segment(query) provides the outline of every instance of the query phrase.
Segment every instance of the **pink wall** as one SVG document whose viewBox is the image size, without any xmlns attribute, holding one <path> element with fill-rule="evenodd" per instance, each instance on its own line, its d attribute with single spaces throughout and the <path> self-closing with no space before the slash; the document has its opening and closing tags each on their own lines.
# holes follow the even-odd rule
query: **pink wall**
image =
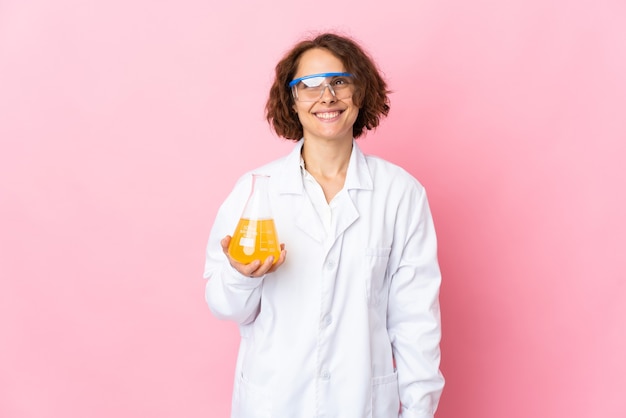
<svg viewBox="0 0 626 418">
<path fill-rule="evenodd" d="M 391 115 L 378 131 L 361 140 L 363 148 L 405 166 L 427 186 L 441 242 L 444 373 L 448 380 L 438 418 L 626 417 L 625 271 L 622 253 L 626 247 L 626 166 L 626 38 L 624 1 L 567 1 L 517 0 L 388 2 L 356 0 L 328 4 L 286 1 L 260 2 L 159 1 L 3 0 L 0 4 L 0 412 L 2 418 L 227 417 L 238 336 L 235 325 L 214 320 L 203 302 L 203 248 L 217 207 L 241 172 L 288 152 L 291 145 L 275 138 L 264 123 L 262 109 L 276 60 L 306 30 L 338 29 L 359 39 L 377 59 L 394 90 Z"/>
</svg>

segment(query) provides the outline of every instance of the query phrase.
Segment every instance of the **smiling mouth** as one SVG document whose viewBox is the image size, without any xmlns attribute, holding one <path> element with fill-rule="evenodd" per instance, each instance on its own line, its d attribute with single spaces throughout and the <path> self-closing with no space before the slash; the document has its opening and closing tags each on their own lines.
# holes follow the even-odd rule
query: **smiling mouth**
<svg viewBox="0 0 626 418">
<path fill-rule="evenodd" d="M 331 120 L 339 116 L 342 112 L 343 111 L 335 111 L 331 112 L 321 112 L 315 113 L 315 116 L 320 119 L 325 120 Z"/>
</svg>

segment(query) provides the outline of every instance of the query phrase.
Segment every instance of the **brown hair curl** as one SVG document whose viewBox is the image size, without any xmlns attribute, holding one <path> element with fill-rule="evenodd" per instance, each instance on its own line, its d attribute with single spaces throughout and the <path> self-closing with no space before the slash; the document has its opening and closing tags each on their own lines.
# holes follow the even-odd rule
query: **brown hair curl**
<svg viewBox="0 0 626 418">
<path fill-rule="evenodd" d="M 280 60 L 275 69 L 275 77 L 265 109 L 267 121 L 279 136 L 292 140 L 300 140 L 303 135 L 303 129 L 297 115 L 293 110 L 294 100 L 288 84 L 293 78 L 297 70 L 300 58 L 303 53 L 314 48 L 324 48 L 341 60 L 348 72 L 354 75 L 355 90 L 351 100 L 360 108 L 358 116 L 353 126 L 353 137 L 358 138 L 368 130 L 372 130 L 378 126 L 381 118 L 387 116 L 390 109 L 387 86 L 373 60 L 356 42 L 346 37 L 331 33 L 324 33 L 312 39 L 303 40 L 297 44 Z"/>
</svg>

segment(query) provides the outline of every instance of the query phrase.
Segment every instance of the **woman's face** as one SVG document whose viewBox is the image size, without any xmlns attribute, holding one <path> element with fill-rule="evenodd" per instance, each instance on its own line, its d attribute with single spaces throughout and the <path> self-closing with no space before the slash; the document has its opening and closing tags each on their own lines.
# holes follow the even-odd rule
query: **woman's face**
<svg viewBox="0 0 626 418">
<path fill-rule="evenodd" d="M 297 113 L 303 128 L 305 140 L 342 140 L 351 141 L 353 136 L 353 126 L 358 115 L 359 109 L 353 102 L 351 97 L 339 100 L 334 95 L 327 87 L 318 101 L 312 102 L 307 102 L 295 100 L 294 109 Z M 315 48 L 307 51 L 301 55 L 294 79 L 313 74 L 337 72 L 347 72 L 341 60 L 325 49 Z"/>
</svg>

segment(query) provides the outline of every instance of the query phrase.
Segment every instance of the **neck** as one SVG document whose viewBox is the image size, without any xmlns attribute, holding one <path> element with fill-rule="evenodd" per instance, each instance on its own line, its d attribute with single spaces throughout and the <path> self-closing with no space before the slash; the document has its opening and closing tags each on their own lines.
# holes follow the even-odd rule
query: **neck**
<svg viewBox="0 0 626 418">
<path fill-rule="evenodd" d="M 316 177 L 321 176 L 327 178 L 333 178 L 338 176 L 345 177 L 352 150 L 352 139 L 349 141 L 326 141 L 322 142 L 316 141 L 307 141 L 305 137 L 302 149 L 302 156 L 304 160 L 307 171 Z"/>
</svg>

